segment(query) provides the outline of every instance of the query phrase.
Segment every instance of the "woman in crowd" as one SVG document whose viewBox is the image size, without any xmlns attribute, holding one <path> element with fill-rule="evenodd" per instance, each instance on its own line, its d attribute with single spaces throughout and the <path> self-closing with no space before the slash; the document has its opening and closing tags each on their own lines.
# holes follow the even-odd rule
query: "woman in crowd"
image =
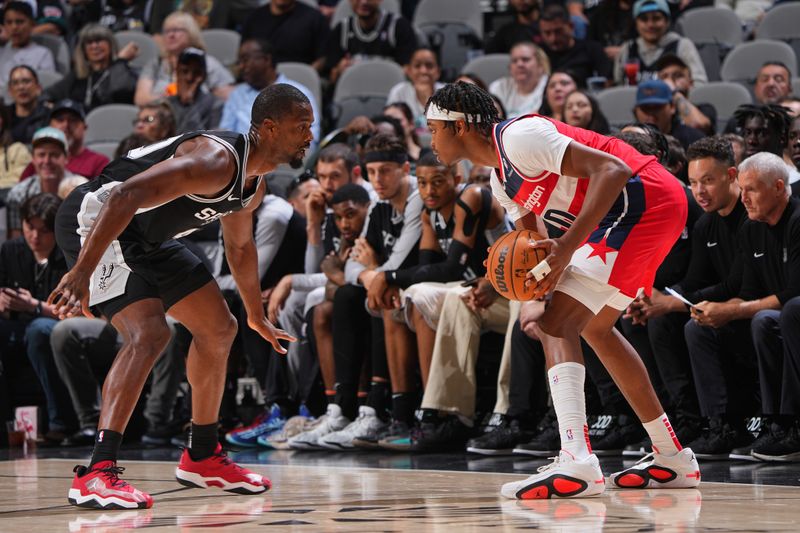
<svg viewBox="0 0 800 533">
<path fill-rule="evenodd" d="M 577 85 L 573 77 L 569 72 L 563 71 L 555 71 L 551 75 L 548 81 L 545 93 L 545 99 L 539 111 L 540 114 L 560 121 L 564 121 L 564 104 L 567 95 L 577 89 Z"/>
<path fill-rule="evenodd" d="M 400 123 L 404 132 L 403 139 L 406 144 L 408 154 L 413 160 L 417 160 L 422 149 L 419 137 L 416 131 L 413 114 L 408 105 L 402 102 L 394 102 L 386 106 L 383 111 L 384 115 L 397 119 Z"/>
<path fill-rule="evenodd" d="M 570 125 L 590 130 L 602 134 L 608 134 L 610 130 L 609 125 L 604 115 L 600 110 L 596 100 L 590 94 L 584 90 L 578 89 L 568 94 L 564 101 L 564 122 Z"/>
<path fill-rule="evenodd" d="M 6 190 L 18 183 L 21 174 L 31 160 L 31 154 L 24 144 L 13 140 L 11 134 L 9 109 L 5 105 L 0 105 L 0 200 L 5 197 Z"/>
<path fill-rule="evenodd" d="M 425 105 L 434 92 L 444 85 L 438 81 L 441 73 L 437 57 L 433 50 L 429 48 L 419 48 L 412 54 L 409 64 L 404 67 L 405 72 L 409 80 L 399 83 L 392 88 L 387 98 L 387 104 L 401 102 L 407 105 L 412 112 L 415 129 L 427 131 L 427 125 L 425 117 Z"/>
<path fill-rule="evenodd" d="M 73 56 L 74 69 L 60 81 L 45 91 L 44 98 L 49 101 L 58 101 L 64 99 L 70 99 L 82 103 L 87 112 L 98 106 L 114 103 L 132 104 L 137 82 L 137 76 L 127 63 L 138 54 L 138 47 L 132 42 L 120 50 L 113 34 L 109 29 L 98 24 L 89 24 L 80 31 Z"/>
<path fill-rule="evenodd" d="M 174 95 L 177 91 L 176 80 L 176 67 L 181 52 L 188 47 L 206 50 L 198 24 L 190 14 L 182 12 L 174 12 L 166 18 L 163 28 L 164 55 L 148 62 L 143 68 L 137 83 L 134 103 L 140 106 L 160 98 Z M 206 67 L 207 77 L 203 87 L 224 101 L 233 88 L 234 79 L 230 72 L 213 56 L 206 54 Z"/>
<path fill-rule="evenodd" d="M 510 75 L 494 81 L 489 85 L 489 92 L 500 100 L 509 118 L 536 112 L 541 108 L 550 68 L 550 64 L 548 58 L 541 48 L 531 42 L 521 42 L 516 44 L 511 48 L 509 69 Z"/>
<path fill-rule="evenodd" d="M 155 101 L 141 106 L 137 118 L 134 122 L 134 133 L 139 135 L 146 140 L 145 144 L 149 144 L 157 142 L 175 135 L 176 131 L 176 123 L 175 118 L 169 105 L 162 101 Z"/>
</svg>

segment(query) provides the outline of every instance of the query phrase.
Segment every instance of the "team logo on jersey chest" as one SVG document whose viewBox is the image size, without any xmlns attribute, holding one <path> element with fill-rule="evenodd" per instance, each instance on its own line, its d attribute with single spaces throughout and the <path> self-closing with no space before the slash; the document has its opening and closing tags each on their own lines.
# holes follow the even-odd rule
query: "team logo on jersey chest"
<svg viewBox="0 0 800 533">
<path fill-rule="evenodd" d="M 198 212 L 194 213 L 195 217 L 203 222 L 203 225 L 205 225 L 215 221 L 232 212 L 231 211 L 219 212 L 212 208 L 208 207 Z"/>
</svg>

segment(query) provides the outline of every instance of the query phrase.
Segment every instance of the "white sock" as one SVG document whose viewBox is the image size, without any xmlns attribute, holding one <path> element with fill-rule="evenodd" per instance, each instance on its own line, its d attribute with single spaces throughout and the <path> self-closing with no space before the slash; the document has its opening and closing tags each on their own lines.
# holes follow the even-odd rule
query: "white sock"
<svg viewBox="0 0 800 533">
<path fill-rule="evenodd" d="M 558 422 L 562 450 L 566 451 L 578 459 L 586 458 L 592 453 L 589 441 L 586 414 L 584 389 L 585 369 L 583 365 L 575 362 L 568 362 L 555 365 L 548 372 L 549 381 L 553 403 Z"/>
<path fill-rule="evenodd" d="M 654 452 L 668 456 L 673 456 L 682 450 L 682 447 L 678 440 L 666 414 L 663 414 L 653 420 L 643 424 L 643 425 L 651 440 Z"/>
</svg>

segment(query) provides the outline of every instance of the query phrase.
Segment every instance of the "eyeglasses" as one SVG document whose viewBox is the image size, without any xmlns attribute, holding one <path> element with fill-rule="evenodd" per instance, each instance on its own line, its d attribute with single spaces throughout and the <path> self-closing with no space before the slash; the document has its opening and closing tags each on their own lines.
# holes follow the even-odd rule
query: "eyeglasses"
<svg viewBox="0 0 800 533">
<path fill-rule="evenodd" d="M 166 36 L 166 34 L 183 33 L 188 31 L 184 28 L 165 28 L 164 27 L 163 32 Z"/>
<path fill-rule="evenodd" d="M 158 118 L 154 115 L 150 115 L 145 117 L 137 118 L 132 121 L 132 126 L 136 126 L 140 123 L 142 123 L 147 124 L 155 122 Z"/>
<path fill-rule="evenodd" d="M 37 81 L 33 78 L 17 78 L 19 79 L 14 79 L 10 80 L 8 85 L 11 87 L 19 86 L 28 85 L 34 84 Z"/>
</svg>

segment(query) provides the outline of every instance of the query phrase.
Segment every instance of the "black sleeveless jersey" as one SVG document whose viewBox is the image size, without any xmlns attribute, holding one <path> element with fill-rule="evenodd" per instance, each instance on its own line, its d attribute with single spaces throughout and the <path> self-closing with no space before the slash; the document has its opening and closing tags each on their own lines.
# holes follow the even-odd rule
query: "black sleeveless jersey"
<svg viewBox="0 0 800 533">
<path fill-rule="evenodd" d="M 492 206 L 492 192 L 484 188 L 479 188 L 481 195 L 481 209 L 477 222 L 477 231 L 475 244 L 471 251 L 468 264 L 464 272 L 464 279 L 469 280 L 485 274 L 486 270 L 483 263 L 487 255 L 486 249 L 497 239 L 488 234 L 487 226 Z M 447 220 L 438 210 L 429 210 L 431 224 L 440 247 L 445 256 L 448 255 L 453 236 L 455 221 L 454 212 Z M 469 188 L 477 185 L 467 185 L 461 189 L 455 201 L 470 214 L 471 210 L 461 201 L 461 195 Z M 506 232 L 505 225 L 502 229 L 501 234 Z"/>
<path fill-rule="evenodd" d="M 173 137 L 155 144 L 135 149 L 107 165 L 100 176 L 78 188 L 84 195 L 78 216 L 81 226 L 90 227 L 100 208 L 115 187 L 152 166 L 173 157 L 179 145 L 188 140 L 201 136 L 214 140 L 229 150 L 235 156 L 236 170 L 225 190 L 213 199 L 189 194 L 154 207 L 139 209 L 130 224 L 120 236 L 120 240 L 128 240 L 156 244 L 188 234 L 231 213 L 246 207 L 253 198 L 262 178 L 259 178 L 255 186 L 245 191 L 245 174 L 249 145 L 249 141 L 246 135 L 228 131 L 199 131 Z"/>
</svg>

